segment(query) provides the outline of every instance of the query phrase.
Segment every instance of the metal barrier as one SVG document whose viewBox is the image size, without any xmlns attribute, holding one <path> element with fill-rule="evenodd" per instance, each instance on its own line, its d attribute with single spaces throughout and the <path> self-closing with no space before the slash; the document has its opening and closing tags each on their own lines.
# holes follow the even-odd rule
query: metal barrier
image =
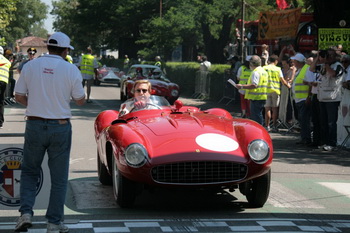
<svg viewBox="0 0 350 233">
<path fill-rule="evenodd" d="M 199 99 L 206 99 L 210 97 L 210 72 L 208 71 L 200 71 L 200 70 L 196 72 L 195 83 L 195 92 L 192 96 L 192 98 Z"/>
<path fill-rule="evenodd" d="M 230 78 L 231 79 L 235 81 L 236 81 L 233 76 L 233 75 L 228 68 L 226 71 L 225 69 L 223 80 L 223 95 L 219 102 L 220 103 L 225 100 L 227 100 L 229 101 L 225 104 L 227 105 L 229 104 L 236 99 L 237 89 L 231 85 L 231 84 L 227 82 Z"/>
</svg>

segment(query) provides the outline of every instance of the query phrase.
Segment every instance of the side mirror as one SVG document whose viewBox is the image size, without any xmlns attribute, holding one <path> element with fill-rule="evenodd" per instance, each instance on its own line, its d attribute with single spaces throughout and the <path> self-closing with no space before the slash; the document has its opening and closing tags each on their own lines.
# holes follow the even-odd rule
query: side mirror
<svg viewBox="0 0 350 233">
<path fill-rule="evenodd" d="M 183 106 L 183 105 L 182 101 L 178 100 L 177 99 L 174 103 L 174 104 L 176 111 L 179 111 Z"/>
</svg>

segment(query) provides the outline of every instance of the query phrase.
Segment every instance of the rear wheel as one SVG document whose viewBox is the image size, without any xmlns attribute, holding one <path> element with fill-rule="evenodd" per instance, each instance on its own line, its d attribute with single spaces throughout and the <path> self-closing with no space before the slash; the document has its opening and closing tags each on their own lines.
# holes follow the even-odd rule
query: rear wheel
<svg viewBox="0 0 350 233">
<path fill-rule="evenodd" d="M 97 159 L 98 177 L 100 182 L 104 185 L 112 185 L 112 177 L 109 173 L 108 170 L 105 165 L 101 162 L 100 157 L 98 151 L 97 154 Z"/>
<path fill-rule="evenodd" d="M 257 208 L 262 207 L 266 202 L 268 198 L 270 190 L 271 174 L 271 169 L 269 172 L 262 176 L 252 180 L 247 183 L 246 193 L 246 197 L 250 206 Z"/>
<path fill-rule="evenodd" d="M 137 190 L 138 184 L 126 178 L 119 171 L 114 155 L 112 164 L 113 168 L 113 187 L 114 195 L 116 202 L 119 206 L 123 208 L 128 207 L 132 207 L 135 201 L 137 194 Z"/>
</svg>

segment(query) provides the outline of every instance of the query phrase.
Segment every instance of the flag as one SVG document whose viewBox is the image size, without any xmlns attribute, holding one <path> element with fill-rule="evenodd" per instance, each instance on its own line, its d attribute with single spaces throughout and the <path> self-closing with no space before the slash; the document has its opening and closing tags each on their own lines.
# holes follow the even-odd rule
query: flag
<svg viewBox="0 0 350 233">
<path fill-rule="evenodd" d="M 278 9 L 283 10 L 289 7 L 286 1 L 287 0 L 276 0 L 276 2 Z"/>
</svg>

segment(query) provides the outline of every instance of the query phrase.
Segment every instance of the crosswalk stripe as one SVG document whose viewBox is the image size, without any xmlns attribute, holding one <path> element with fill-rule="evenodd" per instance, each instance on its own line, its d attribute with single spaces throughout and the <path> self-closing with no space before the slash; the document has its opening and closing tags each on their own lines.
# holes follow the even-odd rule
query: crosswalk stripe
<svg viewBox="0 0 350 233">
<path fill-rule="evenodd" d="M 328 182 L 319 182 L 319 184 L 320 184 L 339 193 L 350 198 L 350 183 L 346 183 Z"/>
<path fill-rule="evenodd" d="M 306 197 L 278 183 L 279 182 L 272 181 L 271 184 L 271 188 L 269 197 L 268 202 L 274 206 L 274 207 L 285 208 L 304 208 L 321 209 L 325 208 L 325 207 L 318 204 L 312 201 L 311 201 Z"/>
</svg>

